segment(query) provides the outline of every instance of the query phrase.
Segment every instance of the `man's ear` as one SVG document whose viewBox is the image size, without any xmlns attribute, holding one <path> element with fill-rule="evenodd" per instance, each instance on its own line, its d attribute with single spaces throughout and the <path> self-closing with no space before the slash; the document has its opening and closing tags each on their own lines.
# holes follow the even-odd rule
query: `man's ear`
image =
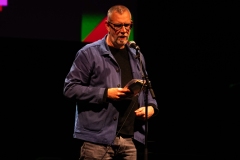
<svg viewBox="0 0 240 160">
<path fill-rule="evenodd" d="M 110 32 L 110 30 L 109 25 L 106 19 L 105 23 L 105 27 L 108 32 L 109 34 Z"/>
</svg>

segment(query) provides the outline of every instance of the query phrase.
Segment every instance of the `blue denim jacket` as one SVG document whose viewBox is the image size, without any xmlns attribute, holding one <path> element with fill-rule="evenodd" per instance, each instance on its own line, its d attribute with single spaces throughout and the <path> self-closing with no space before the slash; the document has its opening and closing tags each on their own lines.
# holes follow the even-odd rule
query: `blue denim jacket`
<svg viewBox="0 0 240 160">
<path fill-rule="evenodd" d="M 106 43 L 106 36 L 95 42 L 86 45 L 77 52 L 75 59 L 69 72 L 66 77 L 64 85 L 64 95 L 69 98 L 76 100 L 76 112 L 75 117 L 74 138 L 80 139 L 91 142 L 110 145 L 114 139 L 116 135 L 119 114 L 115 107 L 111 103 L 104 100 L 104 93 L 106 88 L 121 87 L 121 77 L 121 71 L 118 65 Z M 130 62 L 133 74 L 133 78 L 142 79 L 142 75 L 139 60 L 135 58 L 136 56 L 136 50 L 131 48 L 127 45 L 125 46 L 128 47 L 130 56 Z M 135 129 L 134 138 L 143 144 L 145 140 L 144 131 L 144 122 Z M 139 95 L 138 101 L 140 106 L 144 106 L 144 95 L 143 90 Z M 148 95 L 148 103 L 155 104 L 157 110 L 157 104 L 156 100 L 152 98 L 150 92 Z M 145 66 L 145 62 L 142 53 L 140 58 Z"/>
</svg>

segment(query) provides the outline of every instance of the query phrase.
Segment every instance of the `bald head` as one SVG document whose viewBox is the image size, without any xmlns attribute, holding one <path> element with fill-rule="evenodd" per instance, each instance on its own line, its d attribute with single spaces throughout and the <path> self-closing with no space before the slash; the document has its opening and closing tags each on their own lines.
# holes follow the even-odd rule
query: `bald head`
<svg viewBox="0 0 240 160">
<path fill-rule="evenodd" d="M 130 11 L 126 6 L 120 5 L 114 5 L 116 6 L 112 6 L 108 11 L 107 16 L 107 20 L 110 21 L 111 21 L 112 13 L 116 12 L 117 13 L 121 15 L 125 12 L 128 12 L 130 15 L 131 17 L 131 12 Z"/>
</svg>

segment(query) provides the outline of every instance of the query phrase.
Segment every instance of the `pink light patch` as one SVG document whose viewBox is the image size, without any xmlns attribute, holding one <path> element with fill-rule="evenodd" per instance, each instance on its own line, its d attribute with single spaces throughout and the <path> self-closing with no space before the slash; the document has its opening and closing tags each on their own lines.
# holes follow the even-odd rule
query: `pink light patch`
<svg viewBox="0 0 240 160">
<path fill-rule="evenodd" d="M 0 0 L 0 6 L 2 7 L 3 6 L 7 6 L 8 2 L 7 4 L 7 0 Z"/>
<path fill-rule="evenodd" d="M 0 13 L 2 10 L 2 6 L 0 6 Z"/>
</svg>

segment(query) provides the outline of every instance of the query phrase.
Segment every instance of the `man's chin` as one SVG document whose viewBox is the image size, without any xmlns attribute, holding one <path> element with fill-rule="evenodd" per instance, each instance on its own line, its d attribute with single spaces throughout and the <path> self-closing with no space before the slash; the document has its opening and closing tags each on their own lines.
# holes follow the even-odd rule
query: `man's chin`
<svg viewBox="0 0 240 160">
<path fill-rule="evenodd" d="M 127 44 L 128 40 L 124 39 L 125 40 L 118 40 L 118 44 L 120 45 L 124 45 Z"/>
</svg>

